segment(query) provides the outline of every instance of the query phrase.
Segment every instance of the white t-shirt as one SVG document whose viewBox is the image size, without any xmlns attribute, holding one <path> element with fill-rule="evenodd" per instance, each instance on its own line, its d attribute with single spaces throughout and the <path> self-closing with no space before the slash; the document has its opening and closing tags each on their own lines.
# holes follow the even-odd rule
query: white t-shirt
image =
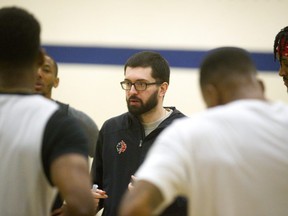
<svg viewBox="0 0 288 216">
<path fill-rule="evenodd" d="M 0 98 L 0 154 L 1 166 L 0 175 L 1 179 L 0 184 L 0 215 L 48 215 L 53 199 L 56 193 L 56 189 L 51 186 L 44 173 L 41 158 L 41 149 L 44 130 L 48 120 L 54 112 L 58 109 L 58 105 L 49 101 L 38 95 L 25 96 L 4 94 Z"/>
<path fill-rule="evenodd" d="M 189 207 L 189 215 L 198 216 L 212 216 L 216 215 L 223 216 L 288 216 L 288 106 L 281 103 L 273 103 L 257 100 L 239 100 L 223 106 L 219 106 L 188 118 L 177 120 L 160 135 L 151 149 L 147 158 L 136 174 L 137 178 L 148 180 L 157 186 L 161 191 L 165 200 L 160 208 L 164 208 L 177 196 L 182 195 L 188 197 Z"/>
</svg>

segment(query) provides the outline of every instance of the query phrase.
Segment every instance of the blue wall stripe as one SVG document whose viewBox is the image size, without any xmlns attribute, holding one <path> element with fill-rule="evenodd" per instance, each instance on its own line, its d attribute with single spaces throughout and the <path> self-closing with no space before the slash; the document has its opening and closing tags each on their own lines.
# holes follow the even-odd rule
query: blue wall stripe
<svg viewBox="0 0 288 216">
<path fill-rule="evenodd" d="M 158 52 L 166 58 L 169 63 L 171 67 L 188 68 L 199 68 L 202 59 L 205 55 L 207 51 L 195 50 L 179 50 L 157 49 L 144 49 L 122 48 L 100 47 L 66 46 L 47 45 L 43 45 L 43 47 L 49 55 L 50 55 L 59 63 L 91 64 L 112 65 L 118 65 L 123 66 L 128 58 L 133 54 L 140 51 L 147 50 L 152 50 Z M 273 60 L 273 53 L 257 52 L 251 52 L 252 57 L 255 62 L 257 69 L 261 71 L 273 71 L 277 72 L 279 68 L 279 64 Z"/>
</svg>

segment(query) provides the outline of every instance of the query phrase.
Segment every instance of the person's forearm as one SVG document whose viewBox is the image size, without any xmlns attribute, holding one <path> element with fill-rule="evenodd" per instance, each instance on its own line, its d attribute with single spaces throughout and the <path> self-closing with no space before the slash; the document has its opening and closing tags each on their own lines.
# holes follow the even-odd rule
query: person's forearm
<svg viewBox="0 0 288 216">
<path fill-rule="evenodd" d="M 72 206 L 68 207 L 67 205 L 67 209 L 64 213 L 63 216 L 94 216 L 96 214 L 96 210 L 93 208 L 81 207 L 77 206 L 79 207 L 70 207 Z"/>
<path fill-rule="evenodd" d="M 63 210 L 63 215 L 74 216 L 86 216 L 90 215 L 93 216 L 95 215 L 96 205 L 93 197 L 91 191 L 91 181 L 90 176 L 88 170 L 88 163 L 86 158 L 81 155 L 75 154 L 68 154 L 55 160 L 52 166 L 51 170 L 52 180 L 56 187 L 58 188 L 61 195 L 65 201 L 66 205 L 62 206 Z"/>
<path fill-rule="evenodd" d="M 126 192 L 122 200 L 120 207 L 119 215 L 122 216 L 148 216 L 152 215 L 160 204 L 163 199 L 163 198 L 158 188 L 157 189 L 154 185 L 144 181 L 138 181 L 140 182 L 135 181 L 135 187 L 131 188 L 131 190 Z"/>
<path fill-rule="evenodd" d="M 65 199 L 66 206 L 67 208 L 64 215 L 71 216 L 77 215 L 82 216 L 95 215 L 97 206 L 94 200 L 92 193 L 89 188 L 88 192 L 84 186 L 81 190 L 80 186 L 79 188 L 71 189 L 73 190 Z M 84 177 L 83 179 L 84 183 L 85 183 Z"/>
<path fill-rule="evenodd" d="M 140 205 L 136 206 L 134 205 L 132 208 L 128 205 L 124 206 L 126 207 L 122 207 L 119 213 L 119 216 L 137 216 L 135 215 L 140 216 L 151 216 L 152 214 L 151 208 L 150 210 L 148 207 L 149 206 L 142 206 L 144 205 L 138 206 Z"/>
</svg>

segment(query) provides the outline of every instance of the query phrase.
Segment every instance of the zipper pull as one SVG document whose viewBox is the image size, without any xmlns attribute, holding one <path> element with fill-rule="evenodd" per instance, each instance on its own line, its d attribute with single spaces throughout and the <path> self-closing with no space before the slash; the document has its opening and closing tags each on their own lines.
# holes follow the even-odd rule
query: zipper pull
<svg viewBox="0 0 288 216">
<path fill-rule="evenodd" d="M 142 147 L 142 140 L 140 140 L 139 147 Z"/>
</svg>

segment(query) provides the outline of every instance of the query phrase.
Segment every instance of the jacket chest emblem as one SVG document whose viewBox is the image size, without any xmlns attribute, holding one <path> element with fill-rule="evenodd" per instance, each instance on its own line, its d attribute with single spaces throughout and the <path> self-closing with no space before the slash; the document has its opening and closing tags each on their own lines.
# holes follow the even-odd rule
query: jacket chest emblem
<svg viewBox="0 0 288 216">
<path fill-rule="evenodd" d="M 116 149 L 118 153 L 119 154 L 120 154 L 126 151 L 127 147 L 126 143 L 122 140 L 118 143 L 117 142 Z"/>
</svg>

